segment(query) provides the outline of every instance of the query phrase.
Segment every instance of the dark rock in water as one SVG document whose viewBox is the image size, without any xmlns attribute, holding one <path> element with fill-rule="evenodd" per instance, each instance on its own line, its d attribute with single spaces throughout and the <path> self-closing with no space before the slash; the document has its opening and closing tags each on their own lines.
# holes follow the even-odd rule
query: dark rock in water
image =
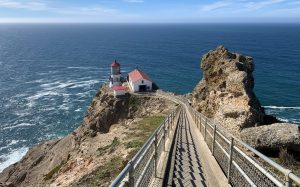
<svg viewBox="0 0 300 187">
<path fill-rule="evenodd" d="M 199 111 L 211 118 L 214 118 L 218 121 L 233 134 L 238 135 L 240 130 L 247 127 L 251 127 L 261 125 L 264 119 L 265 113 L 253 91 L 254 85 L 254 79 L 252 73 L 254 70 L 254 66 L 252 57 L 245 56 L 235 53 L 231 53 L 223 46 L 219 46 L 216 50 L 210 51 L 202 57 L 201 63 L 201 67 L 203 71 L 203 78 L 195 88 L 192 94 L 192 105 Z"/>
<path fill-rule="evenodd" d="M 275 123 L 271 125 L 267 125 L 256 127 L 248 128 L 241 131 L 241 136 L 242 140 L 259 150 L 264 150 L 279 151 L 280 148 L 288 148 L 288 150 L 295 152 L 300 152 L 300 136 L 299 125 L 292 124 L 286 123 Z"/>
</svg>

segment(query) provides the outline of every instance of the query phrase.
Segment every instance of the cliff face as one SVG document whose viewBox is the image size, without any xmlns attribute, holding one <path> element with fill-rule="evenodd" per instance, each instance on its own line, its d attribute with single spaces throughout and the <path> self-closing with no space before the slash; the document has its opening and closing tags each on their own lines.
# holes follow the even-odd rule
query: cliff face
<svg viewBox="0 0 300 187">
<path fill-rule="evenodd" d="M 127 98 L 117 99 L 112 96 L 108 87 L 104 85 L 98 92 L 94 98 L 84 118 L 82 125 L 73 132 L 62 139 L 46 141 L 39 144 L 30 149 L 26 155 L 20 161 L 4 170 L 0 175 L 0 185 L 23 186 L 69 186 L 79 181 L 84 176 L 92 172 L 98 168 L 104 167 L 105 163 L 110 162 L 113 158 L 124 159 L 117 167 L 122 167 L 122 162 L 126 161 L 127 157 L 131 150 L 126 147 L 124 142 L 128 141 L 133 137 L 129 136 L 136 121 L 147 116 L 163 115 L 169 112 L 175 108 L 175 104 L 164 100 L 152 97 L 147 97 L 139 98 L 135 96 L 128 96 Z M 97 186 L 106 186 L 109 182 L 109 176 L 98 183 Z"/>
<path fill-rule="evenodd" d="M 296 125 L 285 123 L 281 123 L 273 116 L 266 115 L 253 91 L 254 85 L 254 79 L 252 73 L 254 70 L 253 58 L 235 53 L 230 53 L 225 47 L 221 46 L 215 50 L 210 51 L 202 57 L 201 63 L 201 67 L 203 71 L 203 78 L 195 88 L 191 95 L 192 105 L 199 111 L 207 116 L 216 120 L 232 134 L 240 138 L 252 146 L 261 150 L 266 150 L 278 151 L 280 148 L 285 147 L 292 151 L 300 152 L 300 127 Z"/>
<path fill-rule="evenodd" d="M 232 53 L 222 46 L 219 46 L 216 50 L 208 52 L 207 54 L 203 55 L 201 62 L 201 67 L 203 71 L 203 78 L 195 88 L 192 94 L 192 105 L 199 111 L 203 113 L 210 118 L 214 118 L 227 128 L 232 134 L 237 134 L 241 129 L 261 124 L 263 122 L 263 118 L 265 114 L 260 104 L 253 91 L 254 85 L 254 79 L 252 73 L 254 69 L 253 59 L 250 57 L 241 55 L 236 53 Z"/>
</svg>

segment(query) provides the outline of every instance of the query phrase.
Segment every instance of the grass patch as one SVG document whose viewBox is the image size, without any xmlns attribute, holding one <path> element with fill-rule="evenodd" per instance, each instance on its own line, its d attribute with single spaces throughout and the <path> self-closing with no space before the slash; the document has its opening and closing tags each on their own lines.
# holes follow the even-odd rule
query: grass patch
<svg viewBox="0 0 300 187">
<path fill-rule="evenodd" d="M 115 137 L 112 142 L 112 143 L 103 147 L 98 148 L 98 150 L 100 154 L 101 155 L 102 155 L 108 152 L 110 153 L 114 152 L 120 143 L 119 139 L 116 137 Z"/>
<path fill-rule="evenodd" d="M 127 149 L 131 149 L 127 157 L 128 160 L 130 160 L 139 150 L 151 135 L 154 131 L 158 128 L 165 118 L 164 116 L 156 116 L 152 117 L 147 117 L 140 121 L 132 127 L 131 132 L 130 132 L 126 135 L 131 138 L 131 141 L 125 143 L 125 145 Z"/>
<path fill-rule="evenodd" d="M 144 143 L 157 128 L 158 128 L 165 118 L 164 116 L 156 116 L 152 117 L 147 117 L 143 119 L 143 120 L 139 122 L 136 128 L 136 137 Z"/>
<path fill-rule="evenodd" d="M 132 148 L 141 148 L 144 143 L 142 141 L 138 140 L 133 140 L 131 141 L 127 143 L 126 142 L 126 147 L 127 149 Z"/>
<path fill-rule="evenodd" d="M 51 171 L 44 176 L 44 180 L 47 181 L 45 180 L 50 180 L 53 176 L 53 175 L 59 171 L 63 164 L 62 162 L 61 164 L 52 169 Z"/>
<path fill-rule="evenodd" d="M 108 186 L 110 181 L 116 177 L 122 170 L 126 165 L 128 161 L 129 160 L 124 159 L 120 156 L 115 156 L 109 162 L 104 165 L 99 167 L 93 172 L 81 178 L 78 183 L 71 185 L 75 187 L 80 186 L 86 186 L 93 187 L 104 186 Z"/>
</svg>

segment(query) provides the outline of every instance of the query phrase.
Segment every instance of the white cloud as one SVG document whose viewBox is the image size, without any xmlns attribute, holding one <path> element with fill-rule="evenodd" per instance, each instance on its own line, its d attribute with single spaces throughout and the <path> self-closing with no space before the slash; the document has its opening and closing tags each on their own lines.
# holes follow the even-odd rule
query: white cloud
<svg viewBox="0 0 300 187">
<path fill-rule="evenodd" d="M 38 11 L 47 10 L 48 8 L 46 4 L 42 2 L 38 1 L 32 1 L 24 2 L 12 0 L 0 0 L 0 7 L 4 8 L 21 9 L 25 9 Z"/>
<path fill-rule="evenodd" d="M 280 3 L 287 1 L 285 0 L 264 0 L 266 1 L 254 2 L 249 2 L 245 4 L 246 9 L 251 11 L 261 9 L 266 7 L 269 6 Z"/>
<path fill-rule="evenodd" d="M 228 1 L 217 1 L 219 2 L 215 2 L 210 4 L 203 5 L 199 8 L 203 11 L 206 11 L 207 12 L 222 8 L 226 7 L 232 4 L 232 2 Z"/>
<path fill-rule="evenodd" d="M 105 15 L 118 14 L 119 12 L 118 10 L 114 9 L 107 8 L 100 6 L 92 6 L 88 7 L 76 7 L 58 8 L 52 8 L 51 11 L 56 13 L 68 15 L 79 15 L 90 16 Z"/>
<path fill-rule="evenodd" d="M 125 2 L 132 3 L 144 3 L 144 0 L 124 0 Z"/>
</svg>

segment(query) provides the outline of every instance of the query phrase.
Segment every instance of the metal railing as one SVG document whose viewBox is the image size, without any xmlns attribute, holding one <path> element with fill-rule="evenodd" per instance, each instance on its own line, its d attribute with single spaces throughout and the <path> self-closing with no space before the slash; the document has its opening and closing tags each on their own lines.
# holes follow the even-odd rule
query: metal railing
<svg viewBox="0 0 300 187">
<path fill-rule="evenodd" d="M 200 113 L 190 106 L 188 102 L 183 99 L 180 99 L 190 112 L 194 120 L 197 127 L 203 136 L 211 152 L 227 177 L 229 183 L 233 186 L 259 186 L 263 187 L 268 186 L 284 186 L 289 187 L 296 186 L 300 186 L 300 178 L 287 169 L 283 167 L 264 155 L 247 144 L 238 138 L 235 137 L 230 134 L 220 125 Z"/>
<path fill-rule="evenodd" d="M 110 187 L 125 186 L 133 187 L 136 186 L 148 186 L 151 182 L 157 175 L 157 167 L 158 161 L 164 150 L 165 152 L 167 138 L 174 138 L 170 136 L 172 131 L 174 131 L 177 124 L 176 119 L 180 111 L 181 107 L 177 107 L 177 109 L 168 115 L 162 123 L 149 138 L 143 146 L 139 151 L 128 163 L 115 180 L 111 183 Z"/>
<path fill-rule="evenodd" d="M 278 164 L 250 146 L 241 140 L 233 136 L 219 124 L 200 113 L 190 106 L 186 98 L 175 95 L 171 93 L 157 92 L 157 96 L 166 98 L 180 104 L 187 109 L 192 116 L 195 123 L 200 132 L 203 136 L 206 143 L 216 160 L 227 177 L 229 183 L 233 186 L 259 186 L 263 187 L 268 186 L 283 186 L 287 187 L 300 186 L 300 178 L 287 169 Z M 135 156 L 127 165 L 110 186 L 148 186 L 156 174 L 157 164 L 158 158 L 164 149 L 166 137 L 166 133 L 168 134 L 173 130 L 175 125 L 174 122 L 175 117 L 179 112 L 179 106 L 176 111 L 169 115 L 167 119 L 162 124 L 152 135 L 137 154 Z M 172 122 L 170 124 L 170 118 Z"/>
</svg>

